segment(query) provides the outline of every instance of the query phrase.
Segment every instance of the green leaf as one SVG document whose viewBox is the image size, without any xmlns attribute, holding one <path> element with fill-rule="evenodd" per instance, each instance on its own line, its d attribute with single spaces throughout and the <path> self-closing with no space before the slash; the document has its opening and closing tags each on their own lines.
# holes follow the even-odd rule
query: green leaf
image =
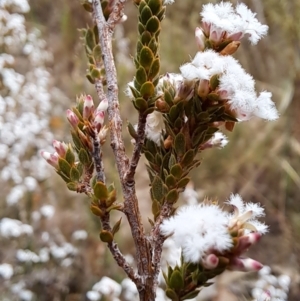
<svg viewBox="0 0 300 301">
<path fill-rule="evenodd" d="M 188 167 L 191 163 L 192 165 L 193 160 L 195 156 L 195 151 L 192 149 L 191 149 L 187 151 L 184 155 L 181 161 L 180 160 L 180 164 L 183 166 L 181 167 Z"/>
<path fill-rule="evenodd" d="M 138 136 L 135 129 L 131 123 L 129 121 L 127 124 L 128 131 L 131 137 L 135 139 L 135 141 L 138 137 Z"/>
<path fill-rule="evenodd" d="M 135 106 L 139 111 L 144 112 L 148 107 L 147 101 L 144 98 L 140 97 L 134 100 L 134 102 Z"/>
<path fill-rule="evenodd" d="M 181 164 L 177 164 L 173 165 L 170 171 L 173 176 L 177 179 L 181 179 L 180 178 L 182 175 L 183 171 L 181 166 L 179 165 Z"/>
<path fill-rule="evenodd" d="M 91 162 L 90 156 L 89 155 L 85 149 L 81 148 L 78 154 L 79 161 L 84 165 L 89 165 Z"/>
<path fill-rule="evenodd" d="M 72 167 L 70 173 L 70 179 L 74 182 L 78 182 L 80 178 L 80 174 L 76 167 Z"/>
<path fill-rule="evenodd" d="M 93 8 L 92 4 L 88 2 L 83 2 L 85 3 L 82 3 L 83 8 L 87 11 L 91 13 L 93 12 Z"/>
<path fill-rule="evenodd" d="M 142 44 L 144 45 L 148 45 L 151 40 L 152 36 L 150 32 L 146 31 L 145 30 L 142 34 L 140 39 Z"/>
<path fill-rule="evenodd" d="M 60 157 L 58 161 L 59 169 L 61 171 L 67 176 L 69 177 L 70 175 L 71 166 L 70 165 L 66 160 Z"/>
<path fill-rule="evenodd" d="M 95 84 L 95 79 L 90 75 L 92 74 L 87 74 L 86 77 L 91 84 Z"/>
<path fill-rule="evenodd" d="M 140 16 L 141 20 L 143 24 L 146 24 L 148 20 L 152 17 L 152 12 L 150 8 L 148 7 L 150 6 L 145 6 L 142 10 Z"/>
<path fill-rule="evenodd" d="M 162 180 L 159 176 L 155 176 L 155 177 L 151 185 L 152 185 L 152 192 L 154 199 L 161 203 L 165 196 L 164 184 Z"/>
<path fill-rule="evenodd" d="M 137 70 L 136 73 L 136 79 L 139 83 L 141 85 L 147 81 L 147 74 L 145 70 L 141 65 Z"/>
<path fill-rule="evenodd" d="M 103 182 L 99 181 L 94 185 L 93 190 L 94 188 L 94 194 L 96 197 L 97 198 L 102 201 L 102 200 L 106 200 L 109 196 L 107 188 Z"/>
<path fill-rule="evenodd" d="M 93 30 L 89 28 L 90 29 L 87 29 L 85 37 L 85 42 L 87 47 L 89 48 L 90 52 L 92 52 L 95 46 L 95 43 L 94 34 Z"/>
<path fill-rule="evenodd" d="M 116 200 L 116 191 L 115 189 L 109 192 L 109 188 L 108 191 L 108 197 L 105 202 L 106 206 L 106 207 L 110 207 Z"/>
<path fill-rule="evenodd" d="M 78 184 L 73 182 L 69 182 L 68 184 L 67 182 L 67 188 L 72 191 L 77 191 L 78 185 Z"/>
<path fill-rule="evenodd" d="M 158 19 L 161 21 L 162 21 L 165 15 L 166 7 L 165 6 L 163 7 L 162 8 L 157 15 Z"/>
<path fill-rule="evenodd" d="M 161 10 L 162 4 L 161 6 L 161 1 L 159 0 L 149 0 L 148 2 L 148 6 L 150 7 L 153 14 L 154 15 L 155 15 Z"/>
<path fill-rule="evenodd" d="M 153 54 L 150 48 L 146 46 L 144 46 L 141 51 L 140 54 L 140 65 L 144 67 L 146 71 L 148 71 L 151 65 L 154 60 Z"/>
<path fill-rule="evenodd" d="M 144 32 L 146 30 L 144 25 L 140 22 L 139 21 L 138 27 L 138 31 L 141 36 Z M 138 43 L 141 43 L 143 45 L 139 40 Z M 140 47 L 138 45 L 137 43 L 137 47 Z M 137 51 L 138 54 L 140 51 Z"/>
<path fill-rule="evenodd" d="M 152 211 L 154 218 L 155 221 L 156 219 L 160 213 L 161 207 L 161 206 L 158 201 L 154 199 L 152 202 Z"/>
<path fill-rule="evenodd" d="M 147 160 L 152 163 L 155 163 L 155 159 L 153 155 L 149 151 L 145 151 L 144 154 Z"/>
<path fill-rule="evenodd" d="M 157 33 L 160 28 L 160 23 L 159 19 L 155 16 L 152 16 L 148 21 L 146 25 L 146 30 L 152 33 Z"/>
<path fill-rule="evenodd" d="M 102 54 L 101 47 L 99 44 L 95 46 L 93 50 L 93 55 L 94 59 L 98 62 L 101 62 L 102 60 Z"/>
<path fill-rule="evenodd" d="M 91 205 L 90 208 L 91 212 L 95 215 L 101 217 L 105 216 L 104 215 L 104 213 L 98 206 L 94 205 Z"/>
<path fill-rule="evenodd" d="M 177 270 L 174 270 L 171 276 L 169 281 L 169 285 L 172 289 L 176 290 L 180 290 L 184 288 L 184 281 L 181 272 Z"/>
<path fill-rule="evenodd" d="M 173 301 L 179 301 L 179 298 L 175 292 L 175 291 L 169 288 L 168 288 L 165 293 L 167 294 L 165 295 Z"/>
<path fill-rule="evenodd" d="M 219 80 L 219 76 L 220 75 L 217 74 L 213 75 L 210 79 L 210 80 L 209 84 L 212 91 L 213 91 L 218 87 L 220 82 Z"/>
<path fill-rule="evenodd" d="M 73 151 L 70 146 L 69 146 L 66 152 L 65 159 L 71 166 L 74 164 L 75 160 L 75 156 L 73 152 Z"/>
<path fill-rule="evenodd" d="M 167 90 L 165 90 L 164 93 L 164 99 L 168 104 L 171 108 L 174 104 L 173 101 L 173 97 L 169 91 Z"/>
<path fill-rule="evenodd" d="M 79 162 L 76 164 L 76 169 L 77 169 L 79 173 L 79 177 L 81 177 L 83 173 L 83 164 Z"/>
<path fill-rule="evenodd" d="M 148 78 L 151 80 L 155 78 L 157 76 L 158 76 L 160 68 L 160 61 L 158 57 L 157 59 L 155 59 L 150 67 L 148 75 Z"/>
<path fill-rule="evenodd" d="M 175 120 L 179 117 L 180 111 L 178 109 L 177 105 L 173 105 L 170 110 L 169 113 L 170 120 L 173 122 L 175 122 Z"/>
<path fill-rule="evenodd" d="M 185 188 L 188 183 L 189 183 L 190 179 L 190 177 L 186 177 L 182 179 L 177 183 L 177 188 Z"/>
<path fill-rule="evenodd" d="M 172 188 L 176 187 L 177 181 L 173 175 L 168 175 L 166 178 L 165 182 L 168 187 L 168 188 L 172 189 Z"/>
<path fill-rule="evenodd" d="M 185 152 L 186 145 L 185 138 L 184 134 L 181 132 L 176 135 L 174 145 L 177 156 L 182 157 Z"/>
<path fill-rule="evenodd" d="M 122 220 L 122 216 L 114 226 L 113 226 L 112 231 L 113 237 L 120 229 L 121 222 Z"/>
<path fill-rule="evenodd" d="M 171 166 L 175 165 L 177 163 L 176 159 L 174 155 L 175 154 L 171 154 L 169 161 L 169 166 L 168 164 L 169 170 L 173 167 Z"/>
<path fill-rule="evenodd" d="M 100 240 L 107 243 L 112 243 L 113 239 L 113 234 L 110 232 L 106 230 L 102 230 L 100 233 Z"/>
<path fill-rule="evenodd" d="M 142 96 L 146 99 L 147 99 L 153 95 L 154 95 L 155 89 L 155 88 L 152 82 L 150 81 L 148 81 L 144 83 L 141 87 L 140 92 Z"/>
<path fill-rule="evenodd" d="M 76 132 L 72 130 L 71 133 L 72 139 L 77 151 L 77 152 L 82 148 L 82 144 Z"/>
<path fill-rule="evenodd" d="M 167 202 L 173 204 L 178 200 L 179 196 L 177 189 L 171 189 L 173 190 L 169 191 L 166 197 Z"/>
</svg>

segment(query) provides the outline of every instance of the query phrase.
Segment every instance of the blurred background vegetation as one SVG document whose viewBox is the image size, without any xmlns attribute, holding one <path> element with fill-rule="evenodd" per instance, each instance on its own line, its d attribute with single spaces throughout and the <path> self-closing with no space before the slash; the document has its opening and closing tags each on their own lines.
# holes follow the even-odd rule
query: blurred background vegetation
<svg viewBox="0 0 300 301">
<path fill-rule="evenodd" d="M 199 193 L 201 201 L 204 196 L 217 198 L 222 202 L 226 200 L 232 192 L 241 194 L 245 201 L 260 202 L 266 209 L 267 214 L 266 223 L 270 225 L 270 233 L 266 235 L 253 251 L 255 258 L 291 276 L 292 282 L 289 301 L 300 301 L 300 132 L 298 122 L 300 114 L 300 0 L 242 0 L 256 13 L 261 22 L 269 25 L 269 35 L 253 47 L 248 41 L 244 41 L 235 56 L 249 73 L 257 80 L 257 90 L 270 90 L 282 117 L 277 121 L 268 123 L 256 119 L 239 124 L 232 133 L 227 133 L 230 142 L 223 150 L 208 150 L 202 153 L 203 163 L 193 174 L 194 187 Z M 32 225 L 31 210 L 46 204 L 52 204 L 56 210 L 50 221 L 45 220 L 34 233 L 48 232 L 56 237 L 58 229 L 66 241 L 71 241 L 73 232 L 79 229 L 85 229 L 88 234 L 88 239 L 74 243 L 78 251 L 71 269 L 58 268 L 58 264 L 52 263 L 46 269 L 52 273 L 44 274 L 36 272 L 42 269 L 33 265 L 23 268 L 19 278 L 25 277 L 26 285 L 38 296 L 38 300 L 84 300 L 86 291 L 105 274 L 120 282 L 125 276 L 118 268 L 104 246 L 98 239 L 99 222 L 89 211 L 86 197 L 68 192 L 63 182 L 52 172 L 50 178 L 39 182 L 39 189 L 26 195 L 19 204 L 12 207 L 5 207 L 6 197 L 5 193 L 0 196 L 1 209 L 0 217 L 15 217 L 18 210 L 25 210 L 27 214 L 22 221 Z M 31 10 L 25 15 L 28 28 L 37 27 L 41 32 L 41 36 L 46 42 L 47 48 L 53 55 L 53 61 L 46 66 L 52 76 L 52 85 L 62 91 L 65 97 L 53 97 L 53 109 L 50 119 L 50 128 L 57 140 L 71 141 L 63 111 L 74 104 L 76 96 L 82 93 L 90 94 L 97 100 L 94 88 L 84 77 L 87 64 L 78 29 L 92 23 L 90 17 L 82 8 L 79 1 L 69 0 L 60 1 L 42 0 L 29 0 Z M 209 1 L 176 0 L 174 4 L 167 7 L 167 17 L 162 24 L 161 45 L 162 73 L 179 71 L 178 67 L 194 56 L 197 50 L 194 38 L 194 28 L 200 24 L 201 5 Z M 125 124 L 127 119 L 135 124 L 137 118 L 133 112 L 133 107 L 123 92 L 127 83 L 133 79 L 134 69 L 130 57 L 134 55 L 137 19 L 135 6 L 129 0 L 126 6 L 127 21 L 117 26 L 114 42 L 119 81 L 121 112 Z M 137 187 L 145 223 L 150 212 L 147 175 L 141 161 L 137 176 Z M 118 180 L 108 141 L 105 147 L 104 160 L 108 179 L 117 184 Z M 120 248 L 127 254 L 133 254 L 133 245 L 127 227 L 123 233 L 118 235 Z M 248 300 L 244 293 L 244 298 L 223 297 L 220 294 L 209 300 Z M 6 252 L 18 244 L 9 240 L 3 240 Z M 131 150 L 130 140 L 124 128 L 124 133 L 128 154 Z M 34 249 L 36 243 L 34 239 L 30 244 L 26 242 L 28 248 Z M 231 280 L 221 282 L 227 288 Z M 0 290 L 7 291 L 6 287 L 0 284 Z M 0 252 L 0 259 L 5 257 L 4 252 Z M 48 289 L 43 289 L 46 284 Z"/>
</svg>

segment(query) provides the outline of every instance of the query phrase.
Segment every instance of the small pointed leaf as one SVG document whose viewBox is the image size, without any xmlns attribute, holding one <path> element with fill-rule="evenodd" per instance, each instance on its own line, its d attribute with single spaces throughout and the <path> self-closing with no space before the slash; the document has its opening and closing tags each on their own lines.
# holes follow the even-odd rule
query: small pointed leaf
<svg viewBox="0 0 300 301">
<path fill-rule="evenodd" d="M 180 164 L 176 164 L 174 165 L 173 165 L 170 171 L 173 176 L 177 179 L 181 179 L 180 178 L 182 175 L 182 171 L 183 173 L 182 166 L 181 168 Z"/>
<path fill-rule="evenodd" d="M 109 196 L 107 188 L 103 182 L 100 181 L 96 182 L 96 183 L 93 188 L 94 189 L 94 193 L 97 198 L 102 201 L 102 200 L 106 200 Z"/>
<path fill-rule="evenodd" d="M 72 167 L 70 173 L 70 179 L 74 182 L 78 182 L 80 178 L 80 174 L 77 168 L 76 167 Z"/>
<path fill-rule="evenodd" d="M 120 229 L 121 222 L 122 220 L 122 216 L 114 226 L 113 226 L 112 231 L 113 237 Z"/>
<path fill-rule="evenodd" d="M 183 289 L 184 287 L 184 281 L 181 272 L 178 270 L 174 270 L 171 276 L 169 281 L 169 285 L 172 289 L 179 290 Z"/>
<path fill-rule="evenodd" d="M 91 204 L 90 209 L 94 215 L 101 217 L 105 216 L 104 215 L 104 212 L 97 206 L 96 205 L 92 205 Z"/>
<path fill-rule="evenodd" d="M 89 165 L 91 162 L 90 156 L 89 155 L 85 149 L 81 148 L 78 154 L 79 161 L 84 165 Z"/>
<path fill-rule="evenodd" d="M 174 144 L 175 148 L 175 149 L 177 156 L 182 157 L 185 152 L 186 145 L 185 138 L 184 134 L 181 132 L 176 135 Z"/>
<path fill-rule="evenodd" d="M 107 243 L 112 243 L 113 239 L 113 234 L 110 232 L 106 230 L 102 230 L 100 233 L 100 240 Z"/>
<path fill-rule="evenodd" d="M 70 176 L 70 172 L 71 168 L 70 164 L 64 159 L 60 157 L 58 161 L 59 166 L 59 170 L 63 172 L 66 176 Z"/>
<path fill-rule="evenodd" d="M 151 65 L 154 60 L 153 54 L 150 48 L 146 46 L 144 46 L 141 51 L 140 54 L 140 65 L 144 67 L 146 71 L 148 71 Z"/>
<path fill-rule="evenodd" d="M 166 197 L 167 202 L 173 204 L 178 200 L 179 196 L 177 189 L 171 189 L 173 190 L 169 191 Z"/>
<path fill-rule="evenodd" d="M 78 184 L 73 182 L 69 182 L 68 184 L 67 182 L 67 188 L 72 191 L 77 191 L 78 185 Z"/>
</svg>

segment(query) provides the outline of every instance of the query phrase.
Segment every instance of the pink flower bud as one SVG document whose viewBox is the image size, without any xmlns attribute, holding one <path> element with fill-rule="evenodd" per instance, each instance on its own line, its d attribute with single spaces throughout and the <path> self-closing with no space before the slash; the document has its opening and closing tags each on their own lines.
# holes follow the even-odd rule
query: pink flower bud
<svg viewBox="0 0 300 301">
<path fill-rule="evenodd" d="M 106 112 L 106 111 L 108 107 L 108 103 L 107 99 L 105 99 L 101 101 L 97 108 L 97 112 L 102 111 Z"/>
<path fill-rule="evenodd" d="M 196 27 L 195 32 L 196 43 L 198 47 L 199 51 L 203 51 L 205 48 L 205 36 L 202 30 L 198 27 Z"/>
<path fill-rule="evenodd" d="M 235 257 L 231 259 L 230 262 L 229 268 L 232 270 L 243 271 L 247 272 L 254 271 L 258 271 L 264 266 L 259 262 L 250 258 L 243 258 Z"/>
<path fill-rule="evenodd" d="M 66 112 L 67 118 L 69 122 L 74 129 L 78 129 L 77 128 L 79 121 L 79 120 L 75 113 L 69 109 Z"/>
<path fill-rule="evenodd" d="M 97 111 L 94 121 L 94 125 L 97 131 L 98 132 L 99 132 L 104 122 L 105 112 L 103 111 L 99 111 L 98 113 Z"/>
<path fill-rule="evenodd" d="M 53 146 L 60 157 L 65 157 L 66 152 L 68 147 L 67 146 L 65 143 L 55 140 L 53 140 Z"/>
<path fill-rule="evenodd" d="M 238 32 L 233 34 L 232 34 L 227 37 L 227 39 L 234 41 L 240 41 L 243 36 L 243 33 L 242 32 Z"/>
<path fill-rule="evenodd" d="M 212 269 L 216 268 L 219 262 L 219 258 L 214 254 L 211 254 L 207 256 L 202 262 L 203 266 L 207 269 Z"/>
<path fill-rule="evenodd" d="M 83 118 L 86 119 L 87 119 L 93 114 L 94 110 L 94 103 L 92 97 L 90 95 L 86 95 L 84 98 L 83 111 Z"/>
<path fill-rule="evenodd" d="M 105 142 L 108 131 L 109 128 L 107 126 L 103 126 L 105 127 L 102 127 L 98 135 L 101 145 L 102 144 Z"/>
<path fill-rule="evenodd" d="M 57 169 L 58 169 L 58 161 L 59 157 L 57 153 L 52 154 L 48 152 L 44 151 L 41 151 L 41 154 L 44 159 L 51 165 Z"/>
</svg>

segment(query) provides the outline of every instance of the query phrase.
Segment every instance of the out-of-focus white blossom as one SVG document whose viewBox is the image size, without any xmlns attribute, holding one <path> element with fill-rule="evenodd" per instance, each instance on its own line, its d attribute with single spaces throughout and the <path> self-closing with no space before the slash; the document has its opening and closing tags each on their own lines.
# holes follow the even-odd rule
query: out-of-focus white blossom
<svg viewBox="0 0 300 301">
<path fill-rule="evenodd" d="M 175 1 L 176 0 L 163 0 L 163 5 L 173 4 Z"/>
<path fill-rule="evenodd" d="M 78 230 L 74 232 L 73 231 L 72 238 L 75 240 L 83 240 L 87 239 L 88 235 L 88 233 L 84 230 Z"/>
<path fill-rule="evenodd" d="M 14 272 L 12 265 L 5 263 L 1 264 L 0 265 L 0 277 L 4 278 L 4 279 L 8 280 L 13 276 Z"/>
<path fill-rule="evenodd" d="M 52 218 L 55 212 L 55 208 L 51 205 L 45 205 L 41 207 L 40 210 L 41 213 L 43 217 L 48 218 Z"/>
<path fill-rule="evenodd" d="M 138 292 L 135 284 L 129 278 L 125 278 L 121 283 L 122 289 L 122 294 L 123 298 L 127 301 L 138 300 Z"/>
<path fill-rule="evenodd" d="M 270 267 L 265 266 L 258 272 L 259 278 L 255 284 L 253 290 L 252 288 L 252 293 L 253 301 L 288 301 L 288 293 L 291 280 L 289 276 L 284 274 L 277 276 L 273 275 Z"/>
<path fill-rule="evenodd" d="M 93 285 L 92 290 L 95 291 L 96 291 L 103 295 L 107 295 L 113 297 L 119 297 L 121 293 L 122 288 L 120 284 L 108 277 L 104 276 L 100 281 Z"/>
<path fill-rule="evenodd" d="M 29 224 L 24 224 L 19 220 L 12 219 L 8 218 L 4 218 L 0 220 L 0 235 L 6 238 L 17 237 L 21 236 L 23 234 L 31 235 L 33 232 L 32 226 L 28 225 Z"/>
<path fill-rule="evenodd" d="M 101 294 L 99 292 L 95 291 L 88 291 L 86 294 L 87 299 L 91 301 L 99 301 L 101 297 Z"/>
<path fill-rule="evenodd" d="M 39 256 L 35 253 L 28 249 L 24 250 L 23 249 L 19 249 L 18 251 L 17 249 L 16 257 L 18 261 L 23 262 L 31 262 L 36 263 L 40 261 L 40 260 Z"/>
</svg>

